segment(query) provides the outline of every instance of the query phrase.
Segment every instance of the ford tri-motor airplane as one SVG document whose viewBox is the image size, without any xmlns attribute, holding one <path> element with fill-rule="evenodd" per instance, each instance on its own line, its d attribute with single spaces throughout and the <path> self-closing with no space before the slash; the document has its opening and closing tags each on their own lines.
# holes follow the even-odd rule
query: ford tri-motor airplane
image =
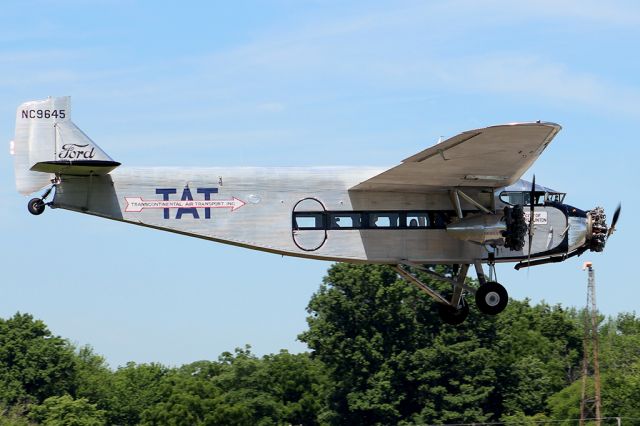
<svg viewBox="0 0 640 426">
<path fill-rule="evenodd" d="M 562 128 L 557 124 L 544 122 L 516 123 L 467 131 L 421 151 L 389 169 L 342 167 L 288 168 L 126 168 L 114 161 L 72 122 L 69 96 L 23 103 L 17 108 L 15 140 L 11 142 L 18 191 L 26 195 L 44 189 L 43 195 L 28 202 L 28 210 L 36 216 L 48 207 L 65 209 L 214 241 L 284 255 L 344 262 L 393 265 L 398 274 L 440 303 L 440 315 L 446 323 L 459 324 L 465 320 L 469 309 L 463 295 L 474 294 L 477 307 L 483 313 L 494 315 L 505 309 L 509 298 L 504 287 L 484 275 L 483 264 L 488 264 L 491 272 L 497 262 L 516 262 L 516 268 L 561 261 L 589 250 L 602 251 L 618 220 L 620 206 L 608 227 L 602 207 L 586 211 L 564 204 L 565 194 L 520 179 Z M 438 280 L 452 284 L 452 292 L 447 298 L 412 274 L 412 267 L 424 270 Z M 426 264 L 451 264 L 457 272 L 451 279 L 422 267 Z M 464 283 L 470 265 L 474 266 L 480 283 L 477 288 Z"/>
</svg>

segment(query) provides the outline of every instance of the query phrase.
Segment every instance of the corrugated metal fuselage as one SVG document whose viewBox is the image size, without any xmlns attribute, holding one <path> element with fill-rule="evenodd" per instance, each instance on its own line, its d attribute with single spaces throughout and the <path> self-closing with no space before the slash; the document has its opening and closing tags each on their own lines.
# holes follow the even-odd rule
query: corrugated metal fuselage
<svg viewBox="0 0 640 426">
<path fill-rule="evenodd" d="M 395 264 L 404 262 L 427 263 L 468 263 L 488 257 L 486 249 L 479 245 L 453 238 L 445 229 L 360 229 L 294 230 L 292 226 L 293 209 L 316 204 L 317 208 L 329 211 L 419 211 L 452 210 L 451 198 L 445 187 L 427 193 L 354 191 L 349 189 L 385 170 L 372 168 L 211 168 L 195 169 L 173 168 L 130 168 L 120 167 L 108 175 L 88 177 L 62 176 L 56 191 L 52 206 L 225 243 L 286 255 L 338 261 Z M 556 208 L 544 206 L 535 210 L 547 212 L 548 224 L 537 225 L 532 248 L 533 255 L 559 248 L 565 238 L 567 223 L 566 215 Z M 496 203 L 493 193 L 471 188 L 464 191 L 487 206 Z M 526 247 L 520 252 L 503 249 L 496 251 L 496 261 L 505 261 L 525 257 Z M 464 210 L 473 210 L 472 205 L 462 205 Z"/>
</svg>

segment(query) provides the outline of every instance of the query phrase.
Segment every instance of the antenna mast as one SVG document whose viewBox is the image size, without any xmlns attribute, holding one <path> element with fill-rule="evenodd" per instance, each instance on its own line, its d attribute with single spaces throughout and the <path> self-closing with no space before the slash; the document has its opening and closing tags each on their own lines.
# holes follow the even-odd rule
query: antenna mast
<svg viewBox="0 0 640 426">
<path fill-rule="evenodd" d="M 596 305 L 595 288 L 595 273 L 593 267 L 592 262 L 584 262 L 583 270 L 588 270 L 588 283 L 586 308 L 584 314 L 583 360 L 582 369 L 582 382 L 581 405 L 580 407 L 581 415 L 579 426 L 585 426 L 585 419 L 595 418 L 595 426 L 601 426 L 601 387 L 599 365 L 598 313 Z M 590 374 L 590 361 L 592 361 L 593 387 L 593 394 L 587 394 L 587 378 Z"/>
</svg>

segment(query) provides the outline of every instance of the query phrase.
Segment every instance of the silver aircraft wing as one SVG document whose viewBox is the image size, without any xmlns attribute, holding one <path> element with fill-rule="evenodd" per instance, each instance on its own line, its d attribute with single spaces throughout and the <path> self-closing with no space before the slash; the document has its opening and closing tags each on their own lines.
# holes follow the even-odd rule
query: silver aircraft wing
<svg viewBox="0 0 640 426">
<path fill-rule="evenodd" d="M 427 192 L 454 187 L 477 187 L 494 188 L 506 186 L 516 182 L 538 157 L 561 129 L 558 124 L 543 122 L 518 123 L 494 126 L 467 131 L 437 144 L 403 160 L 401 164 L 356 185 L 350 190 L 363 190 L 413 192 Z"/>
</svg>

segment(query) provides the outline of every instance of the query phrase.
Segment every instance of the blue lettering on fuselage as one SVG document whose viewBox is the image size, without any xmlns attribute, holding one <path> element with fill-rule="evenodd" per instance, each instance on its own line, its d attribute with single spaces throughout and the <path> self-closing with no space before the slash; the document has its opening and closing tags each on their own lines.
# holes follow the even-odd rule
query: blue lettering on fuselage
<svg viewBox="0 0 640 426">
<path fill-rule="evenodd" d="M 163 196 L 163 200 L 165 201 L 169 201 L 169 196 L 170 194 L 174 194 L 178 191 L 174 188 L 159 188 L 157 189 L 156 190 L 156 194 L 162 194 Z M 169 208 L 165 208 L 163 209 L 164 215 L 164 219 L 169 219 L 170 217 L 170 210 Z"/>
<path fill-rule="evenodd" d="M 194 219 L 199 219 L 199 215 L 196 208 L 178 208 L 176 216 L 176 219 L 181 219 L 183 214 L 192 214 Z M 189 188 L 184 188 L 181 200 L 184 201 L 186 200 L 193 201 L 193 197 Z"/>
<path fill-rule="evenodd" d="M 205 201 L 207 201 L 211 200 L 210 194 L 218 193 L 218 188 L 197 188 L 197 193 L 201 193 L 205 195 L 204 196 Z M 211 217 L 211 208 L 206 208 L 204 209 L 205 213 L 205 219 L 210 219 Z"/>
<path fill-rule="evenodd" d="M 177 209 L 175 219 L 182 219 L 183 214 L 189 214 L 195 219 L 201 219 L 196 207 L 181 207 Z M 156 188 L 155 193 L 163 196 L 163 201 L 170 201 L 170 195 L 177 194 L 177 188 Z M 204 201 L 211 201 L 211 194 L 218 193 L 218 188 L 197 188 L 196 193 L 204 195 Z M 181 201 L 193 201 L 194 199 L 190 188 L 185 187 L 180 198 Z M 211 208 L 204 208 L 204 219 L 211 219 Z M 163 208 L 163 215 L 164 219 L 170 219 L 170 208 Z"/>
</svg>

